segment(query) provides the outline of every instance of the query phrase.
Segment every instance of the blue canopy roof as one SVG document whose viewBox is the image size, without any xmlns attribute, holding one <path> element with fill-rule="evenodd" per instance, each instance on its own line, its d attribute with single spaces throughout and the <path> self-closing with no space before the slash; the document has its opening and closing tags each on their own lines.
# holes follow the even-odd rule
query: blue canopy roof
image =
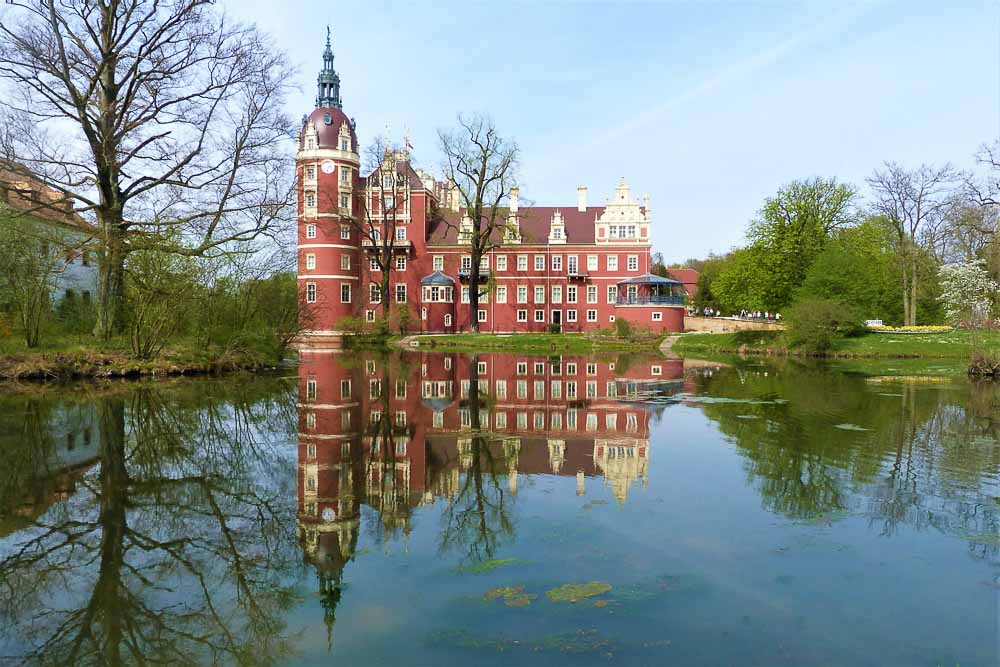
<svg viewBox="0 0 1000 667">
<path fill-rule="evenodd" d="M 455 286 L 455 281 L 451 278 L 440 271 L 436 271 L 431 274 L 421 279 L 421 285 Z"/>
<path fill-rule="evenodd" d="M 650 273 L 646 273 L 639 276 L 620 281 L 618 285 L 683 285 L 681 281 L 676 280 L 659 276 Z"/>
</svg>

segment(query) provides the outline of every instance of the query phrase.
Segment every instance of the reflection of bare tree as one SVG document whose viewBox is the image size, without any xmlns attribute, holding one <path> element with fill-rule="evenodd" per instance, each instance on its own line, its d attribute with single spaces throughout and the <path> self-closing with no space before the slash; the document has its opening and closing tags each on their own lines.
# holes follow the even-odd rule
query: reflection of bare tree
<svg viewBox="0 0 1000 667">
<path fill-rule="evenodd" d="M 144 388 L 102 397 L 97 404 L 100 429 L 99 465 L 82 478 L 79 492 L 35 520 L 31 528 L 15 535 L 0 557 L 0 615 L 9 631 L 0 642 L 3 651 L 29 663 L 66 664 L 161 662 L 180 664 L 203 662 L 268 663 L 288 654 L 290 647 L 283 633 L 282 613 L 294 600 L 293 587 L 285 573 L 295 564 L 294 508 L 288 501 L 295 496 L 267 475 L 282 466 L 271 433 L 289 427 L 265 412 L 260 391 L 242 390 L 238 396 L 212 395 L 214 385 L 204 384 L 209 395 L 197 399 Z M 256 386 L 281 401 L 292 397 L 283 385 Z"/>
<path fill-rule="evenodd" d="M 484 407 L 484 397 L 480 391 L 478 373 L 478 356 L 471 359 L 468 404 L 471 422 L 471 431 L 467 439 L 460 440 L 459 453 L 463 474 L 457 490 L 443 511 L 439 548 L 443 552 L 455 550 L 463 553 L 463 562 L 474 563 L 486 561 L 495 556 L 503 538 L 513 538 L 515 529 L 509 514 L 510 499 L 499 480 L 504 471 L 516 476 L 516 467 L 508 471 L 506 463 L 517 453 L 505 450 L 505 460 L 501 460 L 490 447 L 495 441 L 483 427 L 481 413 Z"/>
</svg>

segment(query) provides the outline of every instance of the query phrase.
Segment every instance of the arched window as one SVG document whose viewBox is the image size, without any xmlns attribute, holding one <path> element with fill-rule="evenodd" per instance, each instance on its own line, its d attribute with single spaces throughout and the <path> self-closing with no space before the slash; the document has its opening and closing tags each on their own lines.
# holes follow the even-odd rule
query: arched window
<svg viewBox="0 0 1000 667">
<path fill-rule="evenodd" d="M 421 314 L 422 320 L 427 320 L 427 308 L 425 307 L 421 309 Z"/>
<path fill-rule="evenodd" d="M 445 327 L 451 327 L 452 325 L 452 315 L 450 314 L 445 314 L 444 319 L 444 323 Z"/>
</svg>

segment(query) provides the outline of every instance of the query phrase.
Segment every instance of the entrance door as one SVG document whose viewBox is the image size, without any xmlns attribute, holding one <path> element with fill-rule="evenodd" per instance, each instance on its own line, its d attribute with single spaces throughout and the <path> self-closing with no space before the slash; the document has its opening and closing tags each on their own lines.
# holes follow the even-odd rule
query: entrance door
<svg viewBox="0 0 1000 667">
<path fill-rule="evenodd" d="M 552 310 L 552 323 L 559 325 L 561 324 L 562 312 L 561 310 Z"/>
</svg>

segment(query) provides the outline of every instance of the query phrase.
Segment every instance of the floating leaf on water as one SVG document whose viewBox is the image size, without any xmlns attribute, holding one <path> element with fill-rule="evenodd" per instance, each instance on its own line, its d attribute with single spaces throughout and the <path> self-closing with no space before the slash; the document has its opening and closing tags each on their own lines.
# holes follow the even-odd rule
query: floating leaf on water
<svg viewBox="0 0 1000 667">
<path fill-rule="evenodd" d="M 602 608 L 608 606 L 610 603 L 610 601 L 602 599 L 594 601 L 594 606 L 598 608 Z"/>
<path fill-rule="evenodd" d="M 611 591 L 613 587 L 608 582 L 592 581 L 592 582 L 580 584 L 566 584 L 550 590 L 546 592 L 546 596 L 553 602 L 566 602 L 575 603 L 582 599 L 602 595 Z"/>
<path fill-rule="evenodd" d="M 609 501 L 605 500 L 598 499 L 596 500 L 591 501 L 592 506 L 593 505 L 607 505 Z"/>
<path fill-rule="evenodd" d="M 853 431 L 868 431 L 869 429 L 853 424 L 849 423 L 843 423 L 834 426 L 837 428 L 842 430 Z"/>
</svg>

